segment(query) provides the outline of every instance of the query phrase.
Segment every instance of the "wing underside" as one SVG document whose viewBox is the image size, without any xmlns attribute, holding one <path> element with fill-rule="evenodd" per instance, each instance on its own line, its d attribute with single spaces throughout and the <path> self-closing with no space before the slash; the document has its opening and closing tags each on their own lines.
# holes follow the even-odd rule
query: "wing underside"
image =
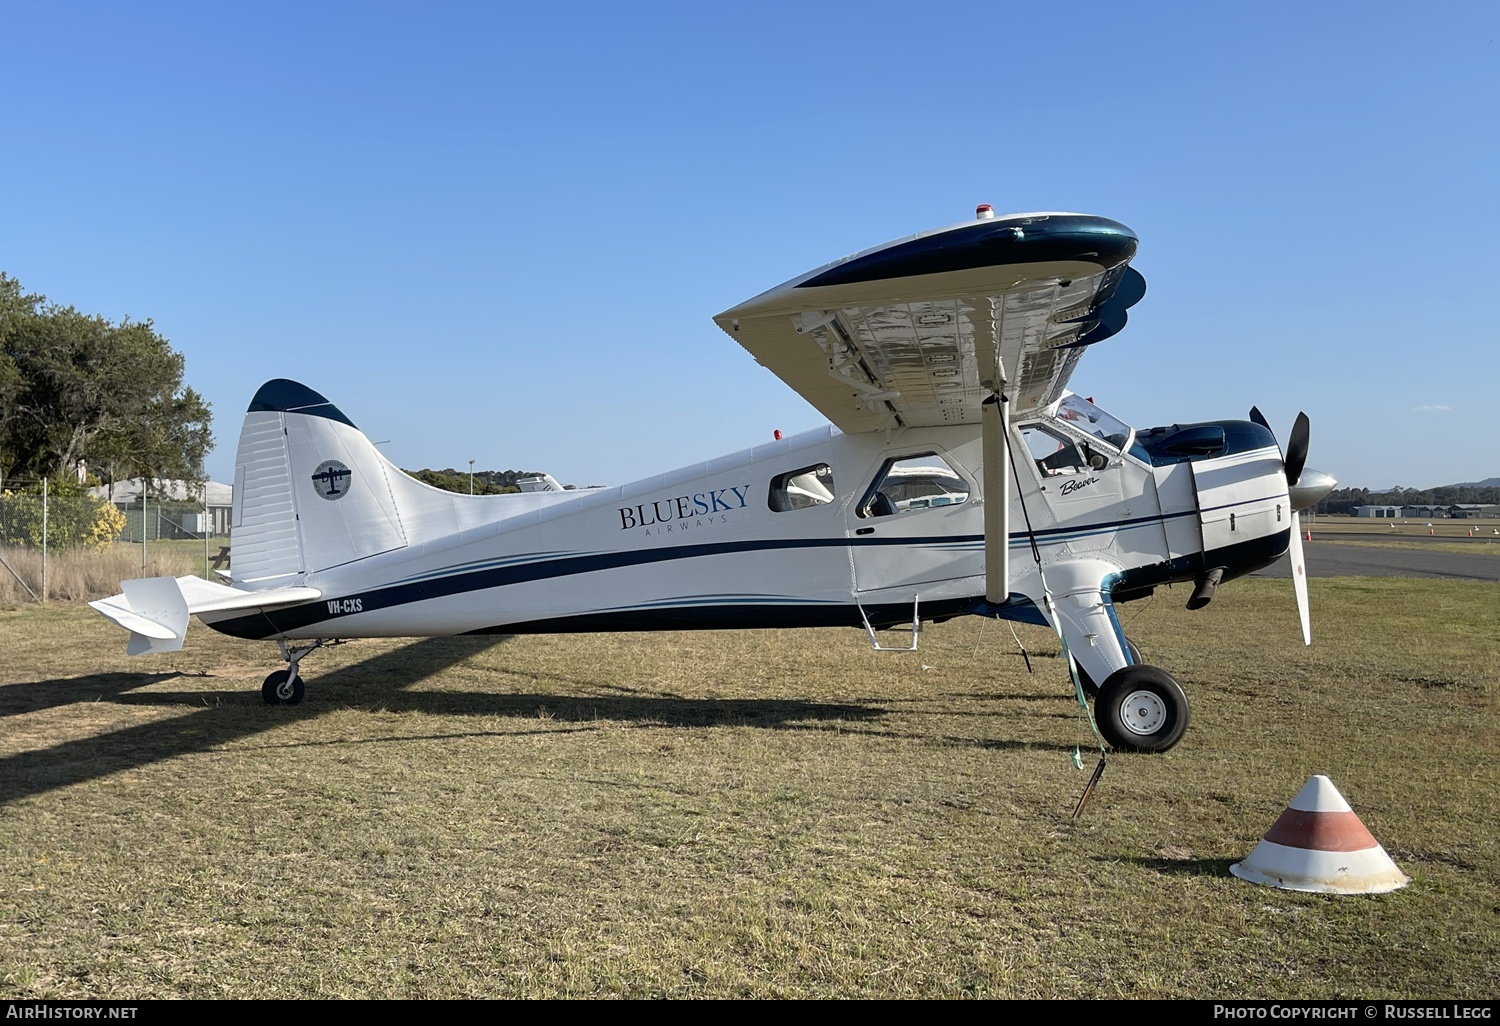
<svg viewBox="0 0 1500 1026">
<path fill-rule="evenodd" d="M 1116 222 L 1086 215 L 1032 214 L 974 221 L 877 247 L 806 274 L 719 315 L 715 322 L 845 432 L 980 422 L 980 406 L 992 382 L 1002 381 L 1016 416 L 1059 398 L 1084 348 L 1117 332 L 1125 324 L 1125 310 L 1144 294 L 1144 279 L 1128 266 L 1137 244 L 1133 232 Z"/>
</svg>

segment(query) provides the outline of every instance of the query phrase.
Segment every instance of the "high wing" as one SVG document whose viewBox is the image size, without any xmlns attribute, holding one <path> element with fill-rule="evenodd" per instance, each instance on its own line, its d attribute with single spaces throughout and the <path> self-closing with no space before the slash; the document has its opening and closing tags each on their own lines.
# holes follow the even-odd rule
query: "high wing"
<svg viewBox="0 0 1500 1026">
<path fill-rule="evenodd" d="M 1129 266 L 1139 240 L 1127 226 L 1101 217 L 1068 213 L 1030 213 L 977 219 L 878 246 L 809 272 L 716 316 L 715 323 L 846 433 L 915 426 L 979 423 L 981 403 L 993 383 L 1003 382 L 1013 416 L 1056 401 L 1085 347 L 1117 333 L 1126 323 L 1126 310 L 1144 295 L 1145 279 Z"/>
</svg>

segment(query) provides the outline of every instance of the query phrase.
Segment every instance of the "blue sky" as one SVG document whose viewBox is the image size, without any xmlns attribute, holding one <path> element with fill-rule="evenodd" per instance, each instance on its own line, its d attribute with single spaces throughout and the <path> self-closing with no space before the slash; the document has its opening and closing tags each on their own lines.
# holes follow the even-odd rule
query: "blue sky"
<svg viewBox="0 0 1500 1026">
<path fill-rule="evenodd" d="M 967 218 L 979 201 L 1003 211 L 1076 210 L 1112 217 L 1136 229 L 1149 290 L 1123 333 L 1091 349 L 1072 382 L 1112 412 L 1138 425 L 1241 416 L 1256 402 L 1283 435 L 1300 408 L 1313 418 L 1312 464 L 1355 486 L 1426 486 L 1500 475 L 1494 420 L 1500 361 L 1494 328 L 1499 7 L 1492 4 L 755 4 L 93 5 L 9 2 L 0 66 L 0 268 L 51 299 L 112 317 L 150 318 L 187 358 L 188 380 L 213 402 L 219 444 L 208 469 L 230 481 L 241 412 L 261 380 L 293 376 L 333 398 L 399 465 L 543 469 L 572 484 L 620 483 L 819 424 L 822 418 L 716 329 L 711 315 L 803 271 L 871 244 Z"/>
</svg>

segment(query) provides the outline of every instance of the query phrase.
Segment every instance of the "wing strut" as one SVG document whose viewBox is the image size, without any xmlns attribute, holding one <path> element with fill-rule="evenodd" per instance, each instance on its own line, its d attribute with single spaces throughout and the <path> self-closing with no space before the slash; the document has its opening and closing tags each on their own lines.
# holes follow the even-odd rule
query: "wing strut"
<svg viewBox="0 0 1500 1026">
<path fill-rule="evenodd" d="M 1008 435 L 1010 429 L 1008 400 L 1003 393 L 995 393 L 983 401 L 981 427 L 984 497 L 984 540 L 986 583 L 986 601 L 993 605 L 1001 605 L 1007 602 L 1009 593 L 1009 521 L 1010 477 Z"/>
</svg>

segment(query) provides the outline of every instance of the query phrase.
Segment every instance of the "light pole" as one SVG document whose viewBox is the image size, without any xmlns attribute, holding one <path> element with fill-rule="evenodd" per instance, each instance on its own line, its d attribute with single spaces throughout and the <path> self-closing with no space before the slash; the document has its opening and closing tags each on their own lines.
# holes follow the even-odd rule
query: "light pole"
<svg viewBox="0 0 1500 1026">
<path fill-rule="evenodd" d="M 474 495 L 473 474 L 473 469 L 475 460 L 471 459 L 469 462 L 469 494 Z"/>
</svg>

